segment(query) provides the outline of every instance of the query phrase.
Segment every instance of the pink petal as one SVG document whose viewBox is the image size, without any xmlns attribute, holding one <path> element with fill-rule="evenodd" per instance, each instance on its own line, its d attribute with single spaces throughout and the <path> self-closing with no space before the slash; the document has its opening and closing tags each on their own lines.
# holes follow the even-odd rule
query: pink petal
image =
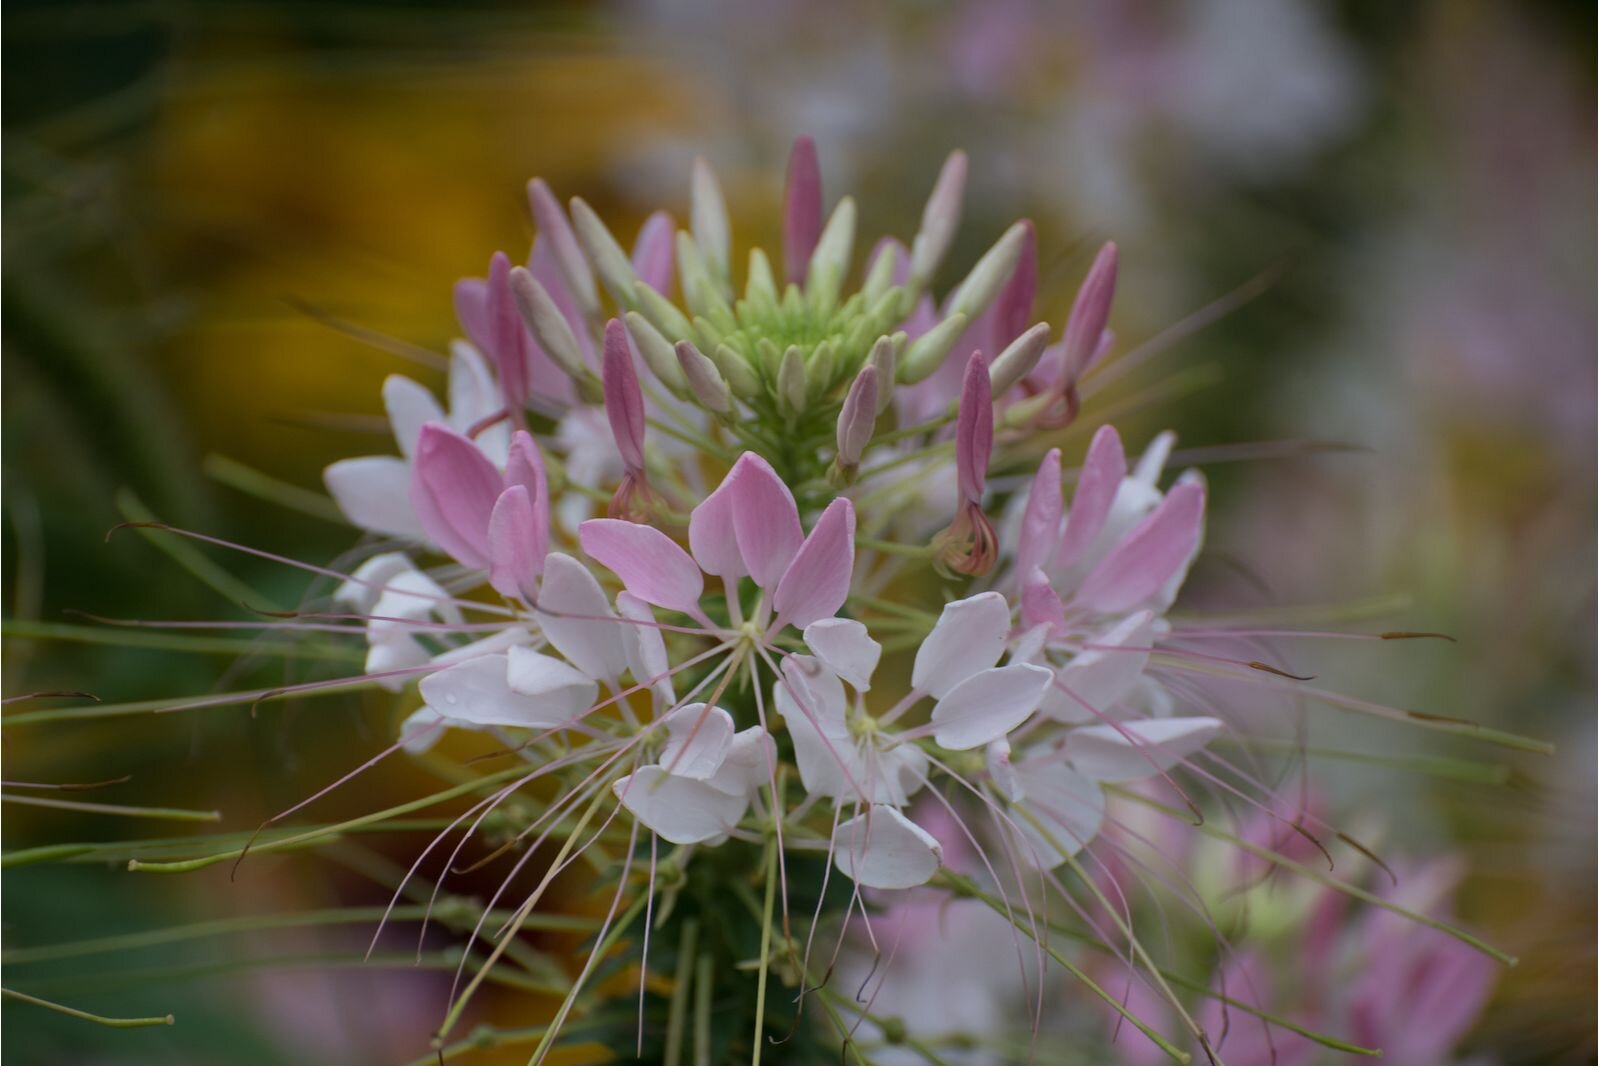
<svg viewBox="0 0 1600 1066">
<path fill-rule="evenodd" d="M 490 347 L 487 353 L 496 364 L 505 403 L 510 409 L 519 410 L 525 406 L 530 395 L 529 340 L 511 292 L 510 281 L 511 262 L 503 252 L 496 252 L 491 260 L 488 287 L 487 307 Z"/>
<path fill-rule="evenodd" d="M 487 355 L 493 350 L 493 339 L 488 308 L 488 281 L 482 278 L 462 278 L 456 282 L 453 292 L 454 307 L 457 318 L 466 336 L 479 351 Z"/>
<path fill-rule="evenodd" d="M 1140 780 L 1168 770 L 1202 748 L 1221 731 L 1222 722 L 1209 717 L 1146 719 L 1086 726 L 1069 731 L 1060 749 L 1078 772 L 1091 779 L 1103 782 L 1122 782 Z"/>
<path fill-rule="evenodd" d="M 1036 292 L 1038 271 L 1036 233 L 1031 223 L 1025 223 L 1027 227 L 1025 239 L 1019 259 L 1010 279 L 982 317 L 987 323 L 987 334 L 982 343 L 987 345 L 987 350 L 996 356 L 1029 327 Z"/>
<path fill-rule="evenodd" d="M 1063 508 L 1060 450 L 1052 447 L 1041 462 L 1031 486 L 1022 521 L 1015 558 L 1015 571 L 1022 579 L 1050 560 L 1061 540 Z"/>
<path fill-rule="evenodd" d="M 431 423 L 422 428 L 413 463 L 409 497 L 426 534 L 459 562 L 473 569 L 485 569 L 489 564 L 488 523 L 501 489 L 501 474 L 471 441 L 439 424 Z"/>
<path fill-rule="evenodd" d="M 848 597 L 853 568 L 855 516 L 851 501 L 841 496 L 829 504 L 783 574 L 772 600 L 777 614 L 772 629 L 788 624 L 803 629 L 817 620 L 834 616 Z"/>
<path fill-rule="evenodd" d="M 632 264 L 638 278 L 659 293 L 667 295 L 674 279 L 675 259 L 674 242 L 675 226 L 672 216 L 662 209 L 652 214 L 640 229 L 632 251 Z"/>
<path fill-rule="evenodd" d="M 785 269 L 788 282 L 802 284 L 822 229 L 823 198 L 819 163 L 814 141 L 809 137 L 803 136 L 796 139 L 791 151 L 786 179 L 783 241 Z"/>
<path fill-rule="evenodd" d="M 942 861 L 942 847 L 936 839 L 891 805 L 875 805 L 866 812 L 839 825 L 835 836 L 834 855 L 837 868 L 862 886 L 883 889 L 902 889 L 924 884 L 936 874 Z"/>
<path fill-rule="evenodd" d="M 765 459 L 752 452 L 742 454 L 724 483 L 732 482 L 731 518 L 744 569 L 760 588 L 770 588 L 778 582 L 795 557 L 804 539 L 796 503 L 789 489 Z"/>
<path fill-rule="evenodd" d="M 963 380 L 956 432 L 956 461 L 959 493 L 965 500 L 973 502 L 981 501 L 993 444 L 993 407 L 987 362 L 982 353 L 975 350 L 968 362 Z"/>
<path fill-rule="evenodd" d="M 1020 620 L 1023 627 L 1029 629 L 1042 624 L 1049 624 L 1051 634 L 1065 624 L 1065 608 L 1059 596 L 1054 590 L 1047 576 L 1042 570 L 1035 568 L 1028 575 L 1024 582 L 1020 600 Z"/>
<path fill-rule="evenodd" d="M 550 503 L 547 477 L 541 454 L 532 436 L 525 431 L 518 430 L 512 438 L 503 481 L 508 488 L 518 484 L 527 490 L 533 509 L 534 524 L 532 528 L 534 539 L 532 549 L 541 561 L 549 549 Z"/>
<path fill-rule="evenodd" d="M 700 702 L 687 704 L 673 711 L 662 720 L 667 739 L 657 763 L 674 775 L 702 780 L 708 779 L 718 772 L 729 750 L 735 730 L 733 719 L 726 710 Z"/>
<path fill-rule="evenodd" d="M 579 526 L 579 543 L 587 554 L 618 575 L 630 593 L 649 603 L 670 610 L 698 613 L 703 584 L 702 572 L 691 556 L 665 534 L 653 527 L 616 519 L 590 519 Z"/>
<path fill-rule="evenodd" d="M 936 743 L 949 750 L 965 750 L 985 745 L 1004 736 L 1024 722 L 1037 707 L 1052 678 L 1051 670 L 1028 664 L 1015 664 L 982 671 L 961 682 L 936 704 L 931 715 Z"/>
<path fill-rule="evenodd" d="M 914 689 L 940 699 L 962 681 L 996 664 L 1004 650 L 1010 627 L 1010 610 L 1003 596 L 991 591 L 946 604 L 937 622 L 918 650 L 913 667 L 912 684 Z"/>
<path fill-rule="evenodd" d="M 542 179 L 535 178 L 529 182 L 527 192 L 541 244 L 550 249 L 551 260 L 556 269 L 555 277 L 539 279 L 553 292 L 550 280 L 560 280 L 559 288 L 581 308 L 598 309 L 598 293 L 592 271 L 567 215 L 549 187 Z"/>
<path fill-rule="evenodd" d="M 645 424 L 644 403 L 625 327 L 619 319 L 611 318 L 605 326 L 602 374 L 605 409 L 618 450 L 626 467 L 632 472 L 644 469 L 643 451 Z"/>
<path fill-rule="evenodd" d="M 690 550 L 695 560 L 703 571 L 721 577 L 724 581 L 737 580 L 748 572 L 739 549 L 734 524 L 734 487 L 736 463 L 717 488 L 691 511 L 688 532 Z"/>
<path fill-rule="evenodd" d="M 1115 289 L 1117 269 L 1117 246 L 1108 241 L 1098 253 L 1076 297 L 1064 331 L 1062 363 L 1063 385 L 1075 384 L 1098 349 L 1108 320 Z"/>
<path fill-rule="evenodd" d="M 1054 565 L 1058 567 L 1069 567 L 1092 544 L 1108 517 L 1118 489 L 1127 471 L 1126 460 L 1120 438 L 1113 427 L 1106 425 L 1097 431 L 1088 450 L 1074 494 L 1065 529 Z"/>
<path fill-rule="evenodd" d="M 1133 609 L 1161 591 L 1170 579 L 1189 563 L 1198 546 L 1204 518 L 1205 493 L 1203 487 L 1193 482 L 1177 484 L 1154 510 L 1107 555 L 1084 580 L 1074 597 L 1074 602 L 1108 614 Z"/>
<path fill-rule="evenodd" d="M 543 568 L 544 552 L 541 548 L 534 507 L 524 486 L 516 485 L 505 490 L 496 502 L 489 521 L 488 538 L 490 565 L 490 584 L 503 596 L 532 603 L 538 594 L 536 580 Z"/>
</svg>

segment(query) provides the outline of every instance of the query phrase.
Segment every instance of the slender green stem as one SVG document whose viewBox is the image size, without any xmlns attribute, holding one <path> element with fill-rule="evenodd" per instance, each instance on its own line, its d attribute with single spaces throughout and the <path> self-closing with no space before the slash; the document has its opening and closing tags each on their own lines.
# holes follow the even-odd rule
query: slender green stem
<svg viewBox="0 0 1600 1066">
<path fill-rule="evenodd" d="M 102 1016 L 29 995 L 6 988 L 0 988 L 0 997 L 41 1007 L 106 1027 L 123 1029 L 170 1025 L 176 1023 L 172 1014 L 155 1017 L 131 1018 L 117 1018 Z"/>
<path fill-rule="evenodd" d="M 764 1042 L 764 1016 L 766 992 L 770 962 L 771 933 L 777 876 L 777 852 L 775 839 L 769 839 L 766 847 L 764 912 L 757 988 L 752 1056 L 752 1066 L 760 1066 Z"/>
<path fill-rule="evenodd" d="M 34 622 L 7 620 L 0 624 L 0 635 L 16 640 L 52 640 L 64 642 L 158 649 L 197 654 L 258 655 L 282 658 L 304 658 L 343 662 L 362 662 L 365 654 L 358 649 L 277 640 L 247 639 L 144 630 L 111 626 L 81 626 L 64 623 Z"/>
<path fill-rule="evenodd" d="M 665 1047 L 664 1066 L 681 1066 L 685 1021 L 687 1016 L 699 929 L 698 920 L 694 918 L 687 918 L 684 923 L 678 946 L 678 956 L 675 970 L 673 991 L 669 1006 Z"/>
<path fill-rule="evenodd" d="M 142 528 L 137 531 L 148 541 L 219 595 L 237 605 L 276 606 L 264 595 L 235 577 L 203 553 L 187 539 L 152 529 Z M 127 520 L 133 522 L 157 522 L 157 518 L 130 489 L 122 489 L 116 495 L 117 507 Z"/>
<path fill-rule="evenodd" d="M 524 775 L 529 771 L 519 766 L 377 812 L 292 836 L 258 843 L 251 851 L 268 852 L 324 840 L 352 830 L 379 823 L 393 816 L 408 813 Z M 246 847 L 191 859 L 168 862 L 142 862 L 136 859 L 128 861 L 128 870 L 133 871 L 159 873 L 181 873 L 201 869 L 218 863 L 240 858 L 245 853 Z"/>
<path fill-rule="evenodd" d="M 711 1021 L 713 992 L 714 962 L 711 952 L 702 952 L 696 961 L 693 1046 L 694 1057 L 693 1066 L 711 1066 Z"/>
<path fill-rule="evenodd" d="M 94 813 L 130 817 L 197 822 L 220 822 L 220 812 L 173 808 L 129 806 L 57 799 L 49 797 L 0 794 L 0 802 L 88 813 Z"/>
<path fill-rule="evenodd" d="M 335 524 L 349 526 L 349 521 L 333 500 L 325 495 L 277 478 L 223 455 L 213 453 L 206 456 L 202 463 L 202 470 L 215 480 L 246 494 L 291 510 Z"/>
</svg>

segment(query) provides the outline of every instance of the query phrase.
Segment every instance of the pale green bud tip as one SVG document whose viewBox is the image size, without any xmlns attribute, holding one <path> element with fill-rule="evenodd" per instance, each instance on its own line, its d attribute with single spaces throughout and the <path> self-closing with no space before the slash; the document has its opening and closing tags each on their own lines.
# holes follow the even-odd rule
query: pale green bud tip
<svg viewBox="0 0 1600 1066">
<path fill-rule="evenodd" d="M 519 313 L 534 335 L 540 346 L 561 369 L 574 378 L 582 378 L 589 373 L 576 337 L 548 291 L 523 266 L 512 267 L 509 281 Z"/>
<path fill-rule="evenodd" d="M 805 291 L 819 306 L 831 307 L 836 300 L 839 287 L 848 270 L 854 243 L 856 223 L 856 207 L 850 196 L 839 200 L 820 237 L 809 266 Z"/>
<path fill-rule="evenodd" d="M 1012 225 L 978 261 L 950 298 L 949 307 L 974 319 L 984 311 L 1008 281 L 1015 270 L 1027 240 L 1029 225 L 1023 221 Z"/>
<path fill-rule="evenodd" d="M 797 416 L 804 412 L 807 404 L 806 365 L 804 355 L 798 346 L 789 346 L 780 363 L 776 379 L 777 398 L 782 409 L 791 416 Z"/>
<path fill-rule="evenodd" d="M 730 413 L 733 408 L 731 392 L 713 362 L 690 342 L 685 340 L 677 343 L 674 350 L 689 389 L 698 402 L 713 413 L 721 415 Z"/>
<path fill-rule="evenodd" d="M 642 315 L 635 311 L 629 311 L 622 317 L 641 356 L 654 375 L 668 388 L 676 394 L 682 396 L 686 394 L 687 384 L 672 344 Z"/>
<path fill-rule="evenodd" d="M 1034 369 L 1049 344 L 1050 328 L 1047 323 L 1039 323 L 1019 335 L 995 360 L 989 368 L 992 394 L 999 397 L 1016 385 Z"/>
<path fill-rule="evenodd" d="M 868 365 L 876 370 L 878 384 L 876 402 L 876 413 L 881 414 L 890 404 L 896 379 L 896 370 L 901 349 L 904 343 L 904 335 L 899 333 L 896 337 L 882 336 L 874 344 L 868 356 Z"/>
<path fill-rule="evenodd" d="M 594 210 L 582 198 L 574 197 L 570 202 L 572 218 L 578 240 L 611 296 L 622 307 L 632 309 L 636 303 L 634 291 L 637 279 L 629 257 Z"/>
<path fill-rule="evenodd" d="M 915 384 L 929 377 L 943 362 L 967 326 L 968 317 L 960 312 L 955 312 L 911 344 L 899 367 L 899 379 L 902 384 Z"/>
<path fill-rule="evenodd" d="M 713 170 L 704 158 L 697 157 L 694 163 L 691 180 L 691 228 L 694 238 L 714 275 L 719 278 L 727 278 L 729 264 L 730 232 L 729 218 L 723 193 Z"/>
<path fill-rule="evenodd" d="M 947 157 L 925 208 L 920 229 L 913 242 L 910 265 L 910 280 L 913 287 L 920 288 L 926 285 L 938 268 L 949 248 L 959 223 L 967 170 L 967 158 L 964 152 L 956 150 Z"/>
</svg>

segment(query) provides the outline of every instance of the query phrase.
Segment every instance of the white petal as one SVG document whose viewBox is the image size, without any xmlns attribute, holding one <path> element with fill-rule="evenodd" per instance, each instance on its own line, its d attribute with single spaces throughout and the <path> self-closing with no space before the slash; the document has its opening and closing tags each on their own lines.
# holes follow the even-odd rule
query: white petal
<svg viewBox="0 0 1600 1066">
<path fill-rule="evenodd" d="M 853 619 L 829 618 L 814 622 L 805 627 L 803 634 L 806 645 L 827 668 L 860 691 L 870 690 L 870 681 L 881 654 L 882 646 L 870 637 L 866 626 Z"/>
<path fill-rule="evenodd" d="M 384 586 L 400 573 L 415 568 L 409 558 L 401 552 L 385 552 L 370 557 L 358 566 L 349 579 L 343 581 L 334 594 L 334 601 L 358 613 L 369 613 L 381 594 Z"/>
<path fill-rule="evenodd" d="M 936 698 L 943 697 L 958 684 L 980 671 L 995 666 L 1003 652 L 1010 626 L 1009 608 L 1003 596 L 995 592 L 987 592 L 946 604 L 937 623 L 919 648 L 914 664 L 912 681 L 913 687 Z"/>
<path fill-rule="evenodd" d="M 443 717 L 430 707 L 423 706 L 407 718 L 400 726 L 401 747 L 410 754 L 420 754 L 432 748 L 443 735 L 452 720 Z"/>
<path fill-rule="evenodd" d="M 1023 803 L 1009 813 L 1020 858 L 1035 868 L 1049 869 L 1059 865 L 1087 845 L 1099 831 L 1104 817 L 1104 795 L 1099 785 L 1050 757 L 1043 761 L 1027 762 L 1017 768 L 1017 777 L 1024 795 Z"/>
<path fill-rule="evenodd" d="M 419 684 L 419 692 L 428 706 L 441 715 L 474 724 L 519 727 L 548 727 L 560 723 L 566 715 L 546 720 L 539 701 L 513 691 L 507 681 L 508 661 L 506 655 L 491 655 L 469 660 L 429 675 Z"/>
<path fill-rule="evenodd" d="M 409 538 L 423 542 L 427 539 L 409 501 L 410 467 L 405 460 L 394 456 L 370 456 L 342 460 L 329 465 L 324 472 L 324 482 L 340 509 L 353 525 L 366 530 Z"/>
<path fill-rule="evenodd" d="M 429 658 L 426 649 L 408 637 L 381 641 L 370 644 L 363 669 L 369 674 L 379 674 L 425 666 Z M 379 686 L 391 692 L 400 692 L 413 679 L 403 675 L 377 679 Z"/>
<path fill-rule="evenodd" d="M 943 851 L 937 840 L 892 806 L 878 805 L 840 825 L 835 838 L 835 865 L 862 886 L 884 889 L 902 889 L 924 884 L 939 870 Z"/>
<path fill-rule="evenodd" d="M 426 422 L 445 422 L 445 415 L 434 395 L 426 387 L 403 375 L 391 374 L 383 382 L 382 393 L 391 428 L 397 445 L 407 461 L 412 458 L 418 436 Z"/>
<path fill-rule="evenodd" d="M 1128 721 L 1123 723 L 1086 726 L 1069 732 L 1060 750 L 1080 773 L 1097 781 L 1120 782 L 1142 779 L 1167 770 L 1204 747 L 1222 728 L 1220 720 L 1208 717 L 1188 717 Z"/>
<path fill-rule="evenodd" d="M 429 628 L 409 623 L 421 623 L 436 617 L 451 625 L 459 625 L 463 621 L 460 611 L 446 591 L 422 571 L 410 568 L 399 572 L 387 582 L 372 609 L 367 628 L 367 639 L 373 644 L 395 640 L 411 640 L 414 635 L 430 633 Z"/>
<path fill-rule="evenodd" d="M 669 842 L 676 844 L 691 844 L 715 839 L 723 835 L 741 819 L 748 805 L 747 798 L 728 794 L 703 782 L 669 773 L 660 766 L 646 766 L 613 783 L 613 791 L 625 807 L 647 827 Z"/>
<path fill-rule="evenodd" d="M 474 426 L 500 411 L 504 405 L 499 386 L 483 355 L 468 341 L 457 339 L 450 344 L 451 359 L 447 389 L 450 411 L 446 422 L 453 430 L 465 434 Z M 481 430 L 473 439 L 480 449 L 498 467 L 504 467 L 508 458 L 512 432 L 511 421 L 505 420 Z"/>
<path fill-rule="evenodd" d="M 1011 748 L 1009 742 L 1002 738 L 990 742 L 985 749 L 985 763 L 992 785 L 1010 802 L 1015 803 L 1020 801 L 1024 794 L 1021 781 L 1011 761 Z"/>
<path fill-rule="evenodd" d="M 1036 709 L 1051 679 L 1051 671 L 1027 664 L 1014 664 L 983 671 L 960 683 L 935 705 L 930 719 L 936 727 L 934 737 L 939 746 L 952 750 L 964 750 L 987 744 L 1016 728 Z"/>
<path fill-rule="evenodd" d="M 1080 721 L 1105 715 L 1133 689 L 1147 665 L 1154 636 L 1155 617 L 1147 610 L 1127 616 L 1087 643 L 1098 646 L 1079 653 L 1056 673 L 1059 685 L 1067 691 L 1062 693 L 1076 712 L 1068 721 Z"/>
<path fill-rule="evenodd" d="M 846 719 L 847 704 L 845 690 L 837 677 L 811 656 L 789 655 L 783 661 L 783 677 L 774 683 L 774 699 L 778 713 L 793 727 L 796 722 L 810 725 L 828 737 L 848 738 L 850 734 Z"/>
<path fill-rule="evenodd" d="M 512 691 L 533 698 L 540 725 L 546 728 L 567 723 L 577 718 L 594 705 L 598 691 L 596 682 L 566 662 L 525 647 L 515 647 L 509 650 L 506 681 Z"/>
<path fill-rule="evenodd" d="M 921 748 L 911 743 L 902 743 L 883 749 L 867 749 L 862 770 L 855 774 L 856 785 L 862 790 L 866 790 L 868 800 L 875 804 L 888 804 L 898 807 L 904 806 L 909 800 L 927 781 L 928 758 Z M 847 780 L 846 791 L 839 793 L 838 798 L 842 800 L 859 797 L 857 789 L 851 789 Z"/>
<path fill-rule="evenodd" d="M 691 703 L 675 710 L 663 720 L 667 740 L 657 763 L 674 775 L 700 780 L 710 779 L 719 770 L 730 748 L 735 728 L 732 717 L 720 707 L 709 707 L 704 703 Z"/>
<path fill-rule="evenodd" d="M 620 628 L 625 624 L 618 621 L 604 592 L 592 574 L 574 558 L 563 553 L 551 553 L 547 558 L 539 596 L 538 615 L 544 632 L 552 645 L 574 665 L 593 678 L 613 682 L 629 667 Z"/>
<path fill-rule="evenodd" d="M 769 781 L 776 762 L 776 747 L 772 737 L 758 724 L 735 734 L 721 766 L 713 777 L 709 778 L 707 783 L 721 791 L 734 795 L 746 797 Z"/>
<path fill-rule="evenodd" d="M 619 592 L 616 601 L 618 612 L 623 618 L 632 620 L 621 627 L 624 649 L 635 684 L 649 685 L 657 709 L 670 706 L 675 702 L 675 689 L 669 672 L 671 668 L 661 630 L 655 624 L 656 620 L 649 604 L 627 592 Z"/>
<path fill-rule="evenodd" d="M 501 653 L 531 644 L 534 635 L 526 629 L 519 626 L 508 628 L 467 644 L 433 656 L 432 661 L 435 665 L 443 666 L 450 665 L 483 655 Z"/>
</svg>

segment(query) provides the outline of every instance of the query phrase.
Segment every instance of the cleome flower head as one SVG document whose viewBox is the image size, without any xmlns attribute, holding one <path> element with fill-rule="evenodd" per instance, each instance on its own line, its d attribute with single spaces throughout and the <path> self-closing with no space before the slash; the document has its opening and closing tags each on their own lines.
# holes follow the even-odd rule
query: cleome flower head
<svg viewBox="0 0 1600 1066">
<path fill-rule="evenodd" d="M 872 929 L 899 892 L 946 893 L 1003 919 L 1040 1028 L 1050 959 L 1178 1062 L 1188 1054 L 1108 993 L 1060 944 L 1121 959 L 1188 1043 L 1210 1049 L 1209 1035 L 1129 919 L 1130 880 L 1165 883 L 1170 871 L 1130 859 L 1134 804 L 1174 832 L 1216 835 L 1237 811 L 1282 823 L 1269 757 L 1293 746 L 1307 701 L 1463 733 L 1467 728 L 1308 687 L 1270 637 L 1306 637 L 1173 610 L 1203 545 L 1208 489 L 1198 470 L 1167 476 L 1175 438 L 1160 433 L 1131 465 L 1116 429 L 1090 421 L 1099 373 L 1116 362 L 1110 323 L 1119 255 L 1110 243 L 1097 253 L 1059 331 L 1034 322 L 1039 256 L 1031 223 L 1008 227 L 946 293 L 932 291 L 958 227 L 968 160 L 954 152 L 935 178 L 916 234 L 863 241 L 853 200 L 825 205 L 814 146 L 803 138 L 790 155 L 779 250 L 734 263 L 731 216 L 710 166 L 694 164 L 685 229 L 658 210 L 626 249 L 581 197 L 563 206 L 542 180 L 527 188 L 538 235 L 523 264 L 500 252 L 454 292 L 464 337 L 453 345 L 446 404 L 415 382 L 392 376 L 383 391 L 398 454 L 334 462 L 324 479 L 339 508 L 370 538 L 351 572 L 311 567 L 340 581 L 332 597 L 282 624 L 365 639 L 363 671 L 254 696 L 362 686 L 396 701 L 394 742 L 360 768 L 279 816 L 287 817 L 396 751 L 448 779 L 448 789 L 397 812 L 460 799 L 396 888 L 396 901 L 427 868 L 444 884 L 494 866 L 501 877 L 461 931 L 458 979 L 438 1026 L 439 1049 L 496 966 L 529 964 L 520 938 L 557 878 L 583 860 L 605 906 L 584 963 L 561 975 L 561 1003 L 531 1056 L 543 1061 L 576 1011 L 600 1029 L 613 1025 L 617 981 L 595 976 L 627 943 L 642 957 L 634 1049 L 675 1042 L 662 1058 L 683 1059 L 688 1001 L 741 1011 L 739 1058 L 778 1044 L 776 984 L 792 989 L 795 1018 L 843 1049 L 866 1019 L 893 1044 L 896 1026 L 872 1013 L 871 975 L 854 996 L 829 983 L 843 944 L 864 937 L 876 960 L 894 956 Z M 1255 859 L 1305 872 L 1299 859 L 1258 846 Z M 1330 826 L 1293 824 L 1320 855 Z M 670 943 L 671 972 L 652 969 L 651 943 Z"/>
</svg>

